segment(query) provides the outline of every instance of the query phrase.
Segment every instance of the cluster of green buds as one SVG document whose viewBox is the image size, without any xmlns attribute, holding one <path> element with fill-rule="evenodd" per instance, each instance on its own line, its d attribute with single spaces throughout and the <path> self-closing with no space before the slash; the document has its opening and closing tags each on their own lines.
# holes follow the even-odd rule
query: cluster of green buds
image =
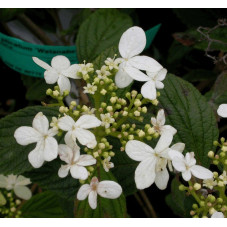
<svg viewBox="0 0 227 227">
<path fill-rule="evenodd" d="M 0 194 L 0 217 L 3 218 L 10 218 L 14 217 L 17 218 L 21 217 L 22 212 L 21 212 L 20 208 L 19 210 L 21 204 L 21 200 L 15 197 L 13 191 L 10 191 L 10 192 L 4 189 L 1 189 Z"/>
</svg>

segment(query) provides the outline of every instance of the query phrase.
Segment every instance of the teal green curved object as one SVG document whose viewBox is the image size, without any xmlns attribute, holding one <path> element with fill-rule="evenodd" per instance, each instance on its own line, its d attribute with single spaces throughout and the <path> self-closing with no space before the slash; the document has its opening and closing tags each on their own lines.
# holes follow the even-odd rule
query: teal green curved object
<svg viewBox="0 0 227 227">
<path fill-rule="evenodd" d="M 11 68 L 16 71 L 24 75 L 35 77 L 43 78 L 44 69 L 41 68 L 33 62 L 32 58 L 33 56 L 37 57 L 46 62 L 50 64 L 52 58 L 57 55 L 64 55 L 70 60 L 71 64 L 78 63 L 76 52 L 76 46 L 53 46 L 32 44 L 13 37 L 8 36 L 0 32 L 0 56 L 3 62 Z M 149 48 L 161 25 L 159 24 L 146 31 L 147 43 L 145 49 Z"/>
</svg>

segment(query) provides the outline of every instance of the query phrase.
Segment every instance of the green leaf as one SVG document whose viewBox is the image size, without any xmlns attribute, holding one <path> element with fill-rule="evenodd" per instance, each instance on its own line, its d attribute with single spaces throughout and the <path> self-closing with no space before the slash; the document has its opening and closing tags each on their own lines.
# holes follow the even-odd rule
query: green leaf
<svg viewBox="0 0 227 227">
<path fill-rule="evenodd" d="M 76 42 L 78 59 L 80 63 L 85 60 L 89 62 L 93 60 L 103 51 L 112 46 L 117 45 L 123 32 L 132 26 L 132 22 L 131 18 L 127 15 L 122 13 L 115 9 L 99 9 L 84 21 L 82 25 L 80 26 Z"/>
<path fill-rule="evenodd" d="M 167 124 L 171 125 L 177 129 L 177 133 L 174 137 L 174 142 L 182 142 L 186 144 L 186 148 L 184 153 L 194 151 L 196 158 L 198 164 L 202 164 L 203 166 L 208 167 L 210 163 L 207 153 L 214 148 L 213 145 L 213 141 L 218 139 L 218 130 L 214 114 L 211 108 L 207 102 L 205 97 L 201 95 L 197 89 L 193 85 L 188 82 L 173 75 L 168 74 L 164 82 L 165 87 L 160 91 L 161 95 L 159 98 L 161 104 L 165 111 L 167 115 Z"/>
<path fill-rule="evenodd" d="M 183 79 L 184 79 L 190 82 L 204 81 L 209 80 L 214 80 L 216 77 L 216 73 L 213 72 L 209 70 L 203 69 L 193 69 L 195 70 L 191 70 L 185 75 L 184 75 Z"/>
<path fill-rule="evenodd" d="M 65 214 L 62 209 L 60 200 L 56 194 L 52 192 L 47 191 L 42 193 L 34 195 L 30 200 L 29 200 L 21 207 L 22 215 L 23 218 L 61 218 L 65 217 Z"/>
<path fill-rule="evenodd" d="M 21 126 L 32 126 L 32 122 L 35 116 L 39 112 L 43 112 L 50 120 L 52 116 L 58 116 L 59 112 L 58 113 L 58 108 L 54 108 L 39 106 L 35 106 L 31 107 L 28 107 L 20 110 L 12 114 L 5 117 L 0 120 L 0 139 L 1 137 L 0 144 L 0 173 L 5 174 L 20 174 L 26 171 L 33 169 L 33 168 L 28 161 L 28 153 L 34 149 L 35 144 L 33 144 L 26 146 L 19 145 L 16 141 L 14 137 L 14 133 L 17 128 Z"/>
<path fill-rule="evenodd" d="M 118 198 L 116 199 L 112 199 L 102 198 L 102 197 L 98 195 L 97 198 L 98 198 L 97 203 L 97 208 L 93 210 L 94 209 L 91 209 L 88 202 L 88 198 L 82 201 L 76 201 L 75 208 L 75 217 L 80 218 L 122 218 L 127 216 L 125 198 L 123 194 Z M 114 177 L 111 173 L 112 172 L 105 172 L 105 170 L 101 167 L 98 171 L 99 181 L 107 180 L 116 181 Z"/>
<path fill-rule="evenodd" d="M 191 217 L 190 215 L 190 211 L 192 208 L 192 204 L 196 201 L 194 201 L 193 197 L 187 197 L 184 191 L 180 191 L 179 188 L 180 183 L 176 180 L 178 179 L 173 179 L 171 183 L 171 194 L 167 195 L 166 197 L 166 201 L 167 205 L 171 208 L 174 213 L 175 214 L 181 217 L 188 218 L 186 217 Z"/>
<path fill-rule="evenodd" d="M 59 196 L 65 199 L 70 200 L 74 200 L 75 198 L 76 193 L 80 185 L 78 180 L 72 178 L 70 174 L 66 177 L 61 179 L 58 175 L 58 171 L 61 166 L 62 162 L 58 159 L 57 159 L 50 162 L 47 162 L 43 167 L 36 169 L 31 170 L 33 171 L 25 172 L 23 175 L 31 179 L 32 182 L 37 184 L 44 189 L 49 190 L 54 192 Z"/>
</svg>

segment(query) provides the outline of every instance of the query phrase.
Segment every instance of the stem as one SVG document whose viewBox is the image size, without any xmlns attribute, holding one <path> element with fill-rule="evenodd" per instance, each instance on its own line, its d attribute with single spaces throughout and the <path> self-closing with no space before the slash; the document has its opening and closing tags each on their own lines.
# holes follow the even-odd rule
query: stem
<svg viewBox="0 0 227 227">
<path fill-rule="evenodd" d="M 142 208 L 144 212 L 147 217 L 150 217 L 149 211 L 147 209 L 141 199 L 138 195 L 139 194 L 135 193 L 134 196 L 139 204 Z"/>
<path fill-rule="evenodd" d="M 201 201 L 200 199 L 194 190 L 194 187 L 192 191 L 190 191 L 191 194 L 195 199 L 198 203 L 199 205 Z M 189 183 L 189 186 L 193 187 L 192 182 L 191 181 L 187 182 Z"/>
<path fill-rule="evenodd" d="M 145 203 L 146 204 L 151 216 L 151 217 L 156 218 L 157 218 L 156 212 L 155 211 L 146 194 L 144 190 L 140 190 L 139 192 L 143 199 Z"/>
</svg>

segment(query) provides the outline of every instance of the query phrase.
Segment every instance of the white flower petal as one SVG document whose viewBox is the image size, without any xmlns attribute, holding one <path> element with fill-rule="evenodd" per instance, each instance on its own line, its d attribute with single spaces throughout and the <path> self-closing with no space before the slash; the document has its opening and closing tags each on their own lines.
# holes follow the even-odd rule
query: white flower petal
<svg viewBox="0 0 227 227">
<path fill-rule="evenodd" d="M 75 131 L 75 135 L 79 142 L 83 145 L 87 146 L 89 148 L 94 148 L 96 145 L 97 144 L 96 139 L 93 133 L 85 129 L 79 128 L 78 127 Z"/>
<path fill-rule="evenodd" d="M 92 115 L 84 115 L 80 117 L 76 122 L 75 126 L 85 129 L 88 129 L 98 127 L 100 126 L 102 122 L 96 117 Z"/>
<path fill-rule="evenodd" d="M 27 187 L 25 186 L 15 186 L 14 189 L 14 191 L 17 197 L 18 197 L 25 200 L 29 200 L 32 196 L 31 190 Z"/>
<path fill-rule="evenodd" d="M 185 158 L 185 162 L 186 162 L 188 166 L 192 166 L 196 164 L 196 159 L 194 157 L 194 152 L 188 152 L 187 154 L 186 152 Z"/>
<path fill-rule="evenodd" d="M 3 176 L 5 175 L 0 175 L 0 188 L 6 188 L 8 183 L 7 182 L 7 177 Z"/>
<path fill-rule="evenodd" d="M 41 112 L 37 113 L 39 114 L 36 114 L 35 118 L 33 120 L 32 125 L 34 129 L 35 129 L 43 135 L 47 135 L 49 126 L 49 122 L 46 116 Z"/>
<path fill-rule="evenodd" d="M 65 144 L 73 150 L 76 149 L 80 150 L 80 149 L 76 142 L 74 137 L 76 136 L 72 135 L 73 134 L 75 133 L 72 131 L 68 131 L 65 136 L 64 141 L 65 139 Z"/>
<path fill-rule="evenodd" d="M 137 81 L 141 81 L 143 82 L 148 81 L 150 80 L 148 76 L 139 70 L 135 68 L 130 66 L 125 66 L 127 67 L 124 67 L 125 72 L 131 77 L 135 80 Z"/>
<path fill-rule="evenodd" d="M 183 154 L 180 158 L 180 156 L 178 153 L 174 155 L 176 156 L 174 157 L 173 158 L 172 163 L 175 169 L 180 172 L 186 171 L 186 167 L 185 165 L 184 158 Z"/>
<path fill-rule="evenodd" d="M 52 58 L 51 65 L 53 68 L 60 70 L 65 70 L 70 67 L 70 62 L 68 58 L 64 56 L 58 55 L 60 56 L 54 56 L 56 57 Z"/>
<path fill-rule="evenodd" d="M 118 198 L 121 194 L 122 193 L 122 189 L 120 185 L 117 183 L 113 181 L 101 181 L 98 185 L 97 189 L 97 193 L 101 196 L 105 198 L 114 199 Z"/>
<path fill-rule="evenodd" d="M 148 145 L 142 142 L 135 140 L 131 140 L 127 142 L 125 149 L 125 151 L 130 158 L 136 161 L 143 161 L 145 159 L 154 155 L 154 150 Z"/>
<path fill-rule="evenodd" d="M 68 131 L 73 129 L 71 128 L 75 125 L 75 121 L 69 116 L 67 115 L 59 119 L 58 124 L 59 128 L 63 130 L 64 131 Z"/>
<path fill-rule="evenodd" d="M 38 131 L 31 127 L 23 126 L 18 128 L 17 128 L 14 134 L 14 136 L 18 144 L 22 145 L 26 145 L 37 142 L 41 139 L 41 135 Z"/>
<path fill-rule="evenodd" d="M 227 104 L 221 104 L 218 108 L 217 112 L 219 116 L 224 117 L 222 118 L 227 118 Z"/>
<path fill-rule="evenodd" d="M 129 64 L 135 68 L 139 69 L 140 70 L 148 71 L 152 72 L 156 72 L 162 69 L 163 67 L 154 59 L 150 57 L 146 56 L 137 56 L 130 58 L 128 62 L 129 62 Z"/>
<path fill-rule="evenodd" d="M 92 157 L 94 156 L 88 155 L 80 155 L 79 160 L 78 159 L 77 164 L 83 166 L 87 166 L 94 165 L 96 163 L 96 159 L 94 158 Z"/>
<path fill-rule="evenodd" d="M 24 186 L 30 184 L 31 184 L 31 182 L 29 178 L 25 178 L 24 176 L 20 175 L 19 175 L 16 180 L 16 184 L 14 185 L 18 186 L 21 185 L 19 186 Z"/>
<path fill-rule="evenodd" d="M 89 193 L 88 200 L 89 204 L 92 209 L 96 209 L 97 205 L 97 192 L 96 191 L 92 191 Z"/>
<path fill-rule="evenodd" d="M 155 81 L 155 87 L 158 89 L 163 89 L 164 88 L 164 84 L 163 83 L 159 81 Z"/>
<path fill-rule="evenodd" d="M 131 82 L 132 84 L 133 79 L 125 72 L 123 68 L 119 67 L 119 69 L 115 76 L 115 81 L 116 85 L 118 88 L 122 88 L 127 87 Z"/>
<path fill-rule="evenodd" d="M 56 83 L 59 77 L 59 74 L 58 73 L 55 69 L 51 68 L 47 70 L 44 72 L 44 78 L 47 84 L 52 84 Z"/>
<path fill-rule="evenodd" d="M 44 143 L 45 142 L 41 141 L 37 143 L 36 148 L 29 153 L 28 158 L 29 161 L 34 168 L 38 168 L 42 166 L 44 162 Z"/>
<path fill-rule="evenodd" d="M 91 191 L 91 188 L 89 184 L 85 184 L 81 186 L 79 190 L 78 189 L 77 198 L 78 200 L 82 200 L 86 199 L 86 198 Z"/>
<path fill-rule="evenodd" d="M 154 150 L 159 153 L 168 148 L 171 143 L 173 139 L 173 134 L 168 131 L 167 131 L 163 133 L 162 133 L 161 137 L 160 137 L 158 142 Z"/>
<path fill-rule="evenodd" d="M 158 111 L 157 116 L 157 123 L 160 125 L 164 125 L 165 123 L 165 117 L 164 110 L 162 109 Z"/>
<path fill-rule="evenodd" d="M 44 151 L 44 160 L 47 161 L 51 161 L 57 158 L 58 154 L 58 144 L 55 138 L 51 137 L 47 137 L 45 140 Z"/>
<path fill-rule="evenodd" d="M 68 165 L 61 165 L 61 166 L 58 172 L 58 176 L 61 178 L 63 178 L 67 176 L 69 172 L 70 168 L 70 166 Z"/>
<path fill-rule="evenodd" d="M 176 150 L 172 149 L 172 147 L 168 149 L 167 150 L 167 151 L 169 159 L 173 160 L 176 156 L 177 157 L 183 160 L 184 158 L 183 154 L 180 152 Z"/>
<path fill-rule="evenodd" d="M 73 178 L 77 179 L 86 180 L 88 177 L 88 172 L 86 168 L 75 164 L 76 165 L 71 166 L 70 171 L 71 174 Z"/>
<path fill-rule="evenodd" d="M 154 81 L 149 81 L 145 83 L 141 88 L 141 94 L 142 94 L 144 98 L 146 98 L 150 100 L 152 100 L 156 99 L 156 90 Z"/>
<path fill-rule="evenodd" d="M 224 218 L 224 216 L 222 212 L 216 212 L 212 214 L 211 218 Z"/>
<path fill-rule="evenodd" d="M 156 161 L 157 161 L 155 157 L 151 157 L 144 160 L 137 166 L 135 173 L 135 179 L 136 187 L 139 189 L 144 189 L 150 187 L 154 182 L 156 174 L 155 173 L 155 169 Z"/>
<path fill-rule="evenodd" d="M 59 86 L 61 94 L 63 94 L 63 92 L 67 90 L 68 91 L 70 92 L 71 88 L 71 86 L 70 81 L 67 77 L 60 75 L 57 82 Z"/>
<path fill-rule="evenodd" d="M 139 27 L 135 26 L 130 28 L 125 32 L 123 34 L 121 37 L 119 44 L 119 51 L 122 57 L 125 58 L 130 58 L 141 53 L 144 49 L 146 45 L 146 36 L 144 30 Z"/>
<path fill-rule="evenodd" d="M 166 167 L 165 169 L 164 169 L 164 170 L 157 172 L 156 171 L 155 183 L 157 187 L 161 190 L 162 190 L 166 189 L 168 182 L 169 178 L 169 174 Z"/>
<path fill-rule="evenodd" d="M 168 132 L 172 134 L 173 135 L 175 135 L 177 132 L 177 130 L 173 127 L 169 125 L 165 125 L 161 127 L 161 133 Z"/>
<path fill-rule="evenodd" d="M 69 164 L 71 161 L 73 156 L 73 152 L 71 148 L 68 146 L 64 144 L 60 144 L 58 147 L 58 153 L 61 160 L 64 161 Z"/>
<path fill-rule="evenodd" d="M 191 174 L 190 170 L 185 170 L 187 171 L 182 172 L 182 176 L 185 181 L 189 181 L 191 178 Z"/>
<path fill-rule="evenodd" d="M 171 146 L 171 149 L 177 151 L 181 152 L 182 153 L 185 148 L 185 144 L 183 143 L 179 143 L 181 142 L 177 143 Z"/>
<path fill-rule="evenodd" d="M 191 172 L 193 175 L 194 176 L 200 179 L 208 179 L 213 178 L 213 173 L 208 169 L 198 165 L 195 165 L 190 168 Z"/>
<path fill-rule="evenodd" d="M 36 57 L 32 57 L 33 61 L 38 65 L 43 68 L 47 70 L 51 68 L 52 67 L 45 62 Z"/>
<path fill-rule="evenodd" d="M 158 73 L 156 76 L 156 79 L 159 81 L 163 81 L 165 79 L 167 72 L 168 71 L 164 68 L 162 68 Z"/>
<path fill-rule="evenodd" d="M 66 77 L 72 78 L 75 79 L 81 79 L 81 77 L 77 76 L 78 69 L 81 67 L 77 64 L 75 64 L 71 65 L 68 69 L 62 71 L 61 74 L 62 74 Z"/>
</svg>

